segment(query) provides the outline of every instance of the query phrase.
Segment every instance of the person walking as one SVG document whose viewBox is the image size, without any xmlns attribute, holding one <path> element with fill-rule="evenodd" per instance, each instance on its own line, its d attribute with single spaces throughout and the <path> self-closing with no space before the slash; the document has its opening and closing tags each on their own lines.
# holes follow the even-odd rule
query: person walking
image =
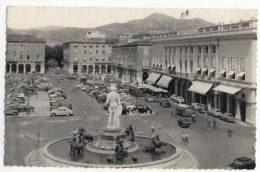
<svg viewBox="0 0 260 172">
<path fill-rule="evenodd" d="M 228 131 L 228 137 L 232 137 L 233 132 L 231 128 L 228 128 L 227 133 Z"/>
<path fill-rule="evenodd" d="M 216 119 L 214 117 L 213 124 L 213 129 L 217 129 Z"/>
<path fill-rule="evenodd" d="M 211 124 L 210 119 L 211 118 L 207 117 L 207 124 L 208 128 L 211 128 Z"/>
<path fill-rule="evenodd" d="M 186 143 L 187 146 L 190 142 L 189 139 L 189 135 L 187 131 L 185 137 Z"/>
<path fill-rule="evenodd" d="M 183 131 L 182 136 L 181 144 L 184 144 L 184 146 L 186 142 L 185 139 L 185 133 Z"/>
</svg>

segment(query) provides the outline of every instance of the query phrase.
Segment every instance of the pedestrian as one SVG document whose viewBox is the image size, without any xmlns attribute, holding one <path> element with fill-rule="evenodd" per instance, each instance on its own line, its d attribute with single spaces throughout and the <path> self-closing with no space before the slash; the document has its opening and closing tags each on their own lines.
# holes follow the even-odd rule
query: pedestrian
<svg viewBox="0 0 260 172">
<path fill-rule="evenodd" d="M 228 137 L 232 137 L 232 134 L 233 132 L 231 128 L 228 128 L 227 133 L 228 131 Z"/>
<path fill-rule="evenodd" d="M 189 143 L 189 135 L 187 131 L 185 135 L 185 140 L 186 144 L 184 145 L 188 145 Z"/>
<path fill-rule="evenodd" d="M 192 115 L 192 122 L 195 123 L 196 121 L 196 117 L 195 110 Z"/>
<path fill-rule="evenodd" d="M 216 119 L 214 117 L 213 124 L 213 129 L 217 129 Z"/>
<path fill-rule="evenodd" d="M 208 128 L 211 128 L 211 123 L 209 117 L 207 119 L 207 124 Z"/>
<path fill-rule="evenodd" d="M 173 111 L 171 111 L 171 117 L 175 116 L 174 115 Z"/>
<path fill-rule="evenodd" d="M 181 144 L 184 144 L 184 146 L 186 142 L 185 139 L 185 133 L 183 131 L 182 136 Z"/>
</svg>

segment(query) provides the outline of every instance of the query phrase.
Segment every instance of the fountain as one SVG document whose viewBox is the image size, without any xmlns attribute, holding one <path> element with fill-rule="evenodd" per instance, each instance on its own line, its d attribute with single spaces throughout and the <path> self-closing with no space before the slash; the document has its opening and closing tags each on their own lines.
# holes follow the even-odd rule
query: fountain
<svg viewBox="0 0 260 172">
<path fill-rule="evenodd" d="M 197 165 L 197 161 L 190 153 L 183 149 L 177 147 L 172 143 L 164 140 L 160 140 L 158 135 L 154 135 L 151 137 L 136 135 L 135 137 L 131 125 L 130 132 L 132 129 L 132 138 L 130 139 L 127 137 L 129 130 L 127 132 L 122 129 L 120 123 L 120 119 L 122 108 L 119 95 L 116 91 L 116 85 L 111 85 L 111 92 L 108 94 L 106 103 L 109 105 L 109 112 L 108 123 L 96 137 L 86 144 L 83 151 L 77 156 L 73 156 L 68 152 L 71 148 L 71 143 L 74 138 L 65 138 L 49 143 L 41 149 L 34 151 L 27 156 L 25 161 L 29 165 L 35 165 L 35 161 L 34 156 L 38 155 L 36 160 L 39 166 L 39 160 L 41 166 L 70 166 L 93 167 L 108 167 L 131 168 L 135 167 L 142 168 L 195 168 Z M 119 147 L 125 154 L 121 160 L 117 158 Z"/>
</svg>

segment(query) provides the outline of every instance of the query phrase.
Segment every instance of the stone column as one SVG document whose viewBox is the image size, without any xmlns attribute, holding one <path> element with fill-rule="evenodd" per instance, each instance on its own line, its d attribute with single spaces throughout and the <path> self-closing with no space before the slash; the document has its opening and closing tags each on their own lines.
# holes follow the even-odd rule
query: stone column
<svg viewBox="0 0 260 172">
<path fill-rule="evenodd" d="M 177 97 L 178 93 L 178 82 L 179 81 L 175 80 L 175 94 Z"/>
<path fill-rule="evenodd" d="M 102 71 L 101 69 L 103 68 L 101 68 L 102 66 L 103 65 L 99 65 L 100 71 L 99 72 L 101 75 Z"/>
<path fill-rule="evenodd" d="M 105 65 L 106 71 L 105 69 L 105 73 L 108 73 L 108 65 Z"/>
<path fill-rule="evenodd" d="M 218 95 L 217 94 L 219 93 L 215 92 L 214 93 L 214 106 L 212 107 L 217 108 L 218 108 L 218 104 L 217 97 Z"/>
<path fill-rule="evenodd" d="M 231 95 L 227 94 L 227 111 L 229 114 L 230 110 L 230 96 Z"/>
<path fill-rule="evenodd" d="M 238 99 L 236 99 L 236 109 L 235 118 L 239 120 L 241 119 L 240 116 L 241 118 L 240 107 L 240 100 Z"/>
</svg>

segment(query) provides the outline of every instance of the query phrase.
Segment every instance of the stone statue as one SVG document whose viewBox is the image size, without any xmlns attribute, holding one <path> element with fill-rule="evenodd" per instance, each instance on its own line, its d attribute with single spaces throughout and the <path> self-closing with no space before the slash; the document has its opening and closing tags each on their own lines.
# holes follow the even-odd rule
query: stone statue
<svg viewBox="0 0 260 172">
<path fill-rule="evenodd" d="M 111 84 L 111 91 L 107 96 L 106 104 L 108 104 L 108 107 L 109 115 L 107 129 L 120 129 L 120 118 L 122 111 L 122 105 L 120 101 L 120 96 L 117 92 L 116 84 Z"/>
</svg>

